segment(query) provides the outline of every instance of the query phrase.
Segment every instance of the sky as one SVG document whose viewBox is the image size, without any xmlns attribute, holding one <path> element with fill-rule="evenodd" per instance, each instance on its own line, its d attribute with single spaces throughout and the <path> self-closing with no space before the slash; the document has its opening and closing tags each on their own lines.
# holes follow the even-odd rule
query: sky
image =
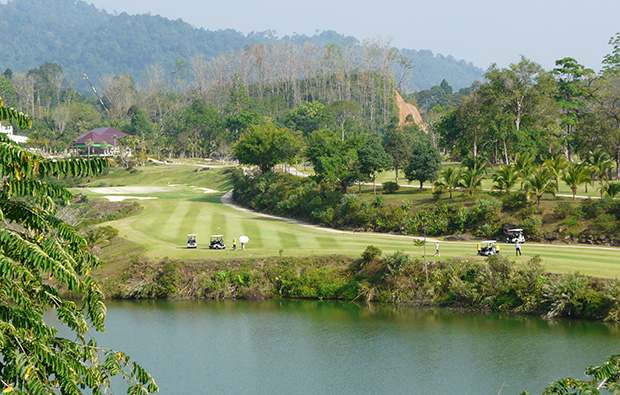
<svg viewBox="0 0 620 395">
<path fill-rule="evenodd" d="M 390 38 L 393 47 L 419 50 L 423 49 L 469 62 L 485 70 L 495 62 L 500 68 L 519 61 L 521 55 L 540 64 L 547 70 L 553 69 L 556 60 L 566 57 L 575 58 L 579 63 L 600 72 L 602 58 L 612 51 L 609 39 L 620 31 L 620 0 L 422 0 L 311 0 L 307 1 L 285 0 L 85 0 L 110 13 L 149 14 L 174 19 L 182 19 L 192 25 L 210 30 L 233 29 L 245 34 L 252 32 L 274 31 L 277 37 L 294 34 L 314 35 L 318 31 L 332 30 L 359 39 Z"/>
</svg>

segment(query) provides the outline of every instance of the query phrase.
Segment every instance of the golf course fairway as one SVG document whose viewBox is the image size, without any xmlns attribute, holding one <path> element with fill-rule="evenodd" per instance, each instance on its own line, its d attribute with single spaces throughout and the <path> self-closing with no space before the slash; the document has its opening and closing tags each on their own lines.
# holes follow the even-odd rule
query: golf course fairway
<svg viewBox="0 0 620 395">
<path fill-rule="evenodd" d="M 222 203 L 221 199 L 225 191 L 210 191 L 206 188 L 221 189 L 231 187 L 220 178 L 218 182 L 209 182 L 209 177 L 204 177 L 201 184 L 172 184 L 164 177 L 143 177 L 133 183 L 131 177 L 124 178 L 125 185 L 136 187 L 123 193 L 117 191 L 116 198 L 139 199 L 144 209 L 137 214 L 123 219 L 106 223 L 119 230 L 119 236 L 139 246 L 146 258 L 156 260 L 167 258 L 186 260 L 211 260 L 237 258 L 256 258 L 282 255 L 287 256 L 306 256 L 333 255 L 360 256 L 368 245 L 374 245 L 387 254 L 399 251 L 405 252 L 414 258 L 422 258 L 425 253 L 429 261 L 456 258 L 484 261 L 484 257 L 476 257 L 476 241 L 460 242 L 445 242 L 440 239 L 440 257 L 434 257 L 436 239 L 428 238 L 425 247 L 414 244 L 415 237 L 389 234 L 343 232 L 288 222 L 284 220 L 236 209 Z M 547 270 L 561 273 L 576 272 L 592 276 L 613 278 L 620 277 L 620 249 L 612 247 L 525 243 L 522 248 L 523 256 L 515 257 L 514 245 L 501 243 L 501 253 L 513 258 L 518 263 L 525 262 L 536 255 L 540 256 Z M 208 249 L 210 235 L 222 234 L 227 247 L 224 251 Z M 91 198 L 106 198 L 107 189 L 89 188 L 79 189 Z M 237 251 L 232 251 L 232 239 L 243 235 L 250 237 L 244 252 L 241 247 L 237 242 Z M 167 167 L 173 172 L 185 167 L 185 174 L 190 173 L 190 166 L 162 166 L 155 169 L 162 175 Z M 198 248 L 187 249 L 187 234 L 196 234 Z"/>
</svg>

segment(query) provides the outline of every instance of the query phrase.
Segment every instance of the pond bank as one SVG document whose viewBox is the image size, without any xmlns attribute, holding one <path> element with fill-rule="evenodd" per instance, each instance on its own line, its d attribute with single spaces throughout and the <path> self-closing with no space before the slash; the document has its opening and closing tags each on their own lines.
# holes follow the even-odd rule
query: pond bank
<svg viewBox="0 0 620 395">
<path fill-rule="evenodd" d="M 523 265 L 518 265 L 506 257 L 491 257 L 484 263 L 462 260 L 425 263 L 400 252 L 383 256 L 379 249 L 369 246 L 359 259 L 343 256 L 329 256 L 298 258 L 292 257 L 182 262 L 177 260 L 149 261 L 135 260 L 116 278 L 106 280 L 103 285 L 107 297 L 113 299 L 181 299 L 185 300 L 222 299 L 302 299 L 366 301 L 448 307 L 484 311 L 496 311 L 552 317 L 566 317 L 617 322 L 620 318 L 620 281 L 592 278 L 577 274 L 562 275 L 546 273 L 543 264 L 537 256 Z"/>
</svg>

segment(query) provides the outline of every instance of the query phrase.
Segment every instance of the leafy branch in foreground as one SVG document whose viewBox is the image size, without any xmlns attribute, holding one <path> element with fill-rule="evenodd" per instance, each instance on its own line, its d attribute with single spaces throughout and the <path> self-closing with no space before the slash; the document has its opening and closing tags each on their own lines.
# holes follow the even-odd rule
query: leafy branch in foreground
<svg viewBox="0 0 620 395">
<path fill-rule="evenodd" d="M 620 395 L 620 354 L 611 355 L 601 366 L 591 366 L 585 369 L 585 374 L 591 377 L 591 380 L 584 380 L 572 378 L 565 378 L 555 381 L 543 391 L 543 395 L 600 395 L 602 390 L 613 395 Z M 520 395 L 529 395 L 526 391 Z"/>
<path fill-rule="evenodd" d="M 49 160 L 23 149 L 4 134 L 0 135 L 0 383 L 3 394 L 80 394 L 85 390 L 97 394 L 108 393 L 111 377 L 121 375 L 129 384 L 128 393 L 143 394 L 157 392 L 158 388 L 151 376 L 121 352 L 99 348 L 89 330 L 103 331 L 106 308 L 101 288 L 90 276 L 90 270 L 98 265 L 96 257 L 90 254 L 86 239 L 70 225 L 56 216 L 56 201 L 68 202 L 71 196 L 70 192 L 46 181 L 51 177 L 87 177 L 99 174 L 108 166 L 105 158 Z M 30 120 L 23 114 L 4 106 L 0 98 L 0 119 L 8 120 L 24 127 L 30 126 Z M 54 312 L 58 320 L 71 331 L 72 339 L 61 337 L 57 329 L 46 323 L 44 315 L 48 311 Z M 82 298 L 79 303 L 64 299 L 61 290 L 67 290 Z"/>
</svg>

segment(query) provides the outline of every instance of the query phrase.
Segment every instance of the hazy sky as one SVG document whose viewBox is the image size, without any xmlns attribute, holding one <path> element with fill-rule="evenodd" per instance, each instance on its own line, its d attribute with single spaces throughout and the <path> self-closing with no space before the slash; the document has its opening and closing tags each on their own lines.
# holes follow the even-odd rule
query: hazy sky
<svg viewBox="0 0 620 395">
<path fill-rule="evenodd" d="M 521 55 L 541 64 L 547 69 L 553 69 L 555 60 L 569 56 L 599 72 L 603 56 L 611 52 L 609 39 L 620 30 L 620 0 L 373 0 L 311 0 L 305 1 L 285 0 L 86 0 L 109 12 L 148 13 L 174 19 L 180 18 L 195 26 L 211 30 L 234 29 L 246 34 L 253 31 L 274 30 L 277 36 L 296 34 L 313 35 L 316 31 L 331 30 L 360 39 L 380 37 L 390 37 L 395 48 L 423 49 L 465 60 L 485 69 L 494 62 L 502 67 L 518 62 Z"/>
</svg>

